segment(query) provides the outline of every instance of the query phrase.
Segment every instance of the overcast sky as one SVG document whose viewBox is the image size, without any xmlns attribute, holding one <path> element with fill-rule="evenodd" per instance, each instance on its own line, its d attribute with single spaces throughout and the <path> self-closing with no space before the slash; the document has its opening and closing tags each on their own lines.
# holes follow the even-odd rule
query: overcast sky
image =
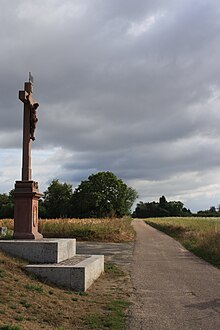
<svg viewBox="0 0 220 330">
<path fill-rule="evenodd" d="M 34 97 L 39 103 L 36 139 L 32 145 L 32 159 L 33 179 L 39 182 L 40 190 L 44 191 L 54 177 L 71 184 L 75 187 L 93 173 L 110 170 L 139 192 L 139 199 L 145 202 L 159 199 L 162 194 L 169 200 L 181 200 L 189 208 L 194 211 L 220 204 L 220 0 L 39 0 L 16 0 L 12 1 L 0 0 L 0 193 L 7 192 L 14 187 L 14 181 L 21 179 L 22 116 L 23 106 L 18 97 L 18 91 L 23 89 L 24 81 L 28 81 L 28 71 L 34 75 Z"/>
</svg>

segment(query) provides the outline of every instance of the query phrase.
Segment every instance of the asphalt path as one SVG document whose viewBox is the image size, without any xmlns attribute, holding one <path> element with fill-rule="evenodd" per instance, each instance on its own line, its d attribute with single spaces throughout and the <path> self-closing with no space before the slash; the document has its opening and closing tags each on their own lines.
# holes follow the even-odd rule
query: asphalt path
<svg viewBox="0 0 220 330">
<path fill-rule="evenodd" d="M 134 249 L 133 260 L 131 264 L 131 277 L 134 289 L 133 302 L 129 314 L 128 330 L 164 329 L 179 330 L 206 330 L 210 329 L 215 330 L 220 330 L 220 270 L 219 270 L 195 256 L 182 247 L 179 243 L 170 237 L 147 225 L 141 220 L 134 220 L 133 223 L 136 233 L 136 237 Z"/>
<path fill-rule="evenodd" d="M 128 271 L 133 260 L 133 252 L 134 244 L 133 242 L 123 243 L 117 243 L 95 242 L 91 242 L 87 241 L 81 242 L 77 241 L 77 246 L 76 244 L 78 254 L 85 254 L 104 255 L 105 257 L 105 262 L 115 263 L 115 264 L 119 265 L 123 268 Z"/>
</svg>

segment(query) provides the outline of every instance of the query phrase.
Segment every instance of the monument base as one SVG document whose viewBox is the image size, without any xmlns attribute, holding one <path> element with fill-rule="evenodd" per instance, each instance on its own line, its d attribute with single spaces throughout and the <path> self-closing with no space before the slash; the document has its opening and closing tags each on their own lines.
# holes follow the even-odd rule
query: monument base
<svg viewBox="0 0 220 330">
<path fill-rule="evenodd" d="M 27 271 L 43 279 L 49 280 L 50 282 L 62 287 L 70 289 L 77 291 L 86 291 L 93 283 L 104 271 L 104 255 L 77 255 L 70 259 L 65 261 L 58 264 L 42 265 L 27 265 L 25 268 Z"/>
<path fill-rule="evenodd" d="M 43 279 L 46 279 L 59 286 L 78 291 L 86 291 L 92 284 L 104 271 L 104 255 L 80 255 L 76 254 L 76 239 L 44 239 L 40 241 L 32 240 L 0 240 L 0 249 L 13 256 L 28 260 L 31 264 L 24 267 L 27 271 L 36 275 Z"/>
<path fill-rule="evenodd" d="M 15 186 L 14 196 L 15 200 L 14 221 L 14 232 L 13 239 L 29 239 L 40 240 L 44 237 L 38 232 L 38 202 L 39 198 L 43 196 L 38 190 L 38 183 L 34 181 L 16 181 Z"/>
<path fill-rule="evenodd" d="M 76 252 L 76 239 L 52 239 L 54 238 L 48 239 L 43 238 L 41 241 L 31 240 L 0 240 L 0 249 L 11 255 L 24 259 L 32 263 L 42 263 L 40 264 L 49 263 L 59 263 L 63 261 L 71 258 L 75 256 Z"/>
</svg>

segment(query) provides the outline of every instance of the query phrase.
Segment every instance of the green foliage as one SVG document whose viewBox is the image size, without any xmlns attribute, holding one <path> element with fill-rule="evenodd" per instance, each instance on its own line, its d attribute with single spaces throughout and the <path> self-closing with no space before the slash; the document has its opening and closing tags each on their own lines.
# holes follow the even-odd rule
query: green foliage
<svg viewBox="0 0 220 330">
<path fill-rule="evenodd" d="M 1 219 L 6 218 L 13 218 L 14 210 L 13 190 L 11 190 L 9 194 L 4 194 L 6 193 L 0 194 L 0 217 Z"/>
<path fill-rule="evenodd" d="M 16 315 L 18 316 L 14 316 L 14 319 L 17 321 L 23 321 L 24 319 L 24 317 L 20 315 Z"/>
<path fill-rule="evenodd" d="M 32 307 L 31 306 L 31 304 L 29 303 L 24 299 L 20 301 L 20 304 L 26 308 Z"/>
<path fill-rule="evenodd" d="M 108 273 L 115 274 L 113 275 L 120 276 L 125 276 L 124 270 L 123 272 L 117 265 L 116 265 L 112 263 L 105 263 L 104 268 L 105 268 L 105 272 Z"/>
<path fill-rule="evenodd" d="M 125 328 L 125 320 L 126 316 L 125 312 L 128 307 L 129 307 L 130 303 L 127 302 L 122 300 L 112 300 L 106 307 L 106 309 L 110 312 L 108 316 L 93 314 L 88 315 L 85 319 L 85 326 L 86 326 L 90 329 L 104 330 L 105 329 L 120 330 L 124 330 Z"/>
<path fill-rule="evenodd" d="M 2 269 L 0 269 L 0 278 L 3 278 L 5 275 L 5 271 Z"/>
<path fill-rule="evenodd" d="M 186 209 L 181 201 L 173 201 L 167 202 L 166 198 L 163 196 L 159 198 L 159 203 L 154 201 L 152 202 L 145 203 L 141 202 L 138 203 L 135 210 L 133 214 L 133 217 L 139 218 L 160 217 L 168 217 L 185 216 L 189 216 L 191 215 L 191 211 Z"/>
<path fill-rule="evenodd" d="M 69 205 L 70 199 L 72 195 L 72 185 L 65 183 L 60 183 L 58 179 L 54 179 L 51 183 L 48 188 L 45 192 L 44 199 L 43 203 L 40 204 L 40 209 L 44 216 L 46 215 L 47 217 L 52 218 L 61 218 L 68 217 L 69 215 Z"/>
<path fill-rule="evenodd" d="M 209 210 L 198 211 L 196 216 L 203 217 L 219 217 L 220 215 L 220 210 L 218 210 L 220 209 L 216 210 L 215 206 L 211 206 Z"/>
<path fill-rule="evenodd" d="M 132 188 L 127 186 L 122 180 L 117 178 L 112 172 L 98 172 L 100 173 L 90 175 L 88 179 L 81 182 L 74 192 L 72 190 L 72 185 L 67 183 L 62 183 L 57 179 L 52 180 L 46 191 L 44 193 L 44 197 L 39 200 L 39 218 L 68 218 L 72 217 L 81 218 L 94 218 L 117 217 L 122 217 L 130 214 L 130 210 L 135 200 L 138 196 L 136 191 Z M 13 190 L 8 194 L 0 194 L 0 218 L 13 218 L 14 208 Z"/>
<path fill-rule="evenodd" d="M 115 217 L 121 217 L 129 214 L 131 206 L 137 197 L 137 193 L 134 189 L 127 186 L 122 180 L 117 178 L 113 173 L 109 172 L 101 172 L 89 176 L 88 180 L 82 181 L 80 185 L 76 189 L 73 194 L 72 199 L 72 216 L 75 217 L 82 218 L 95 217 L 100 218 L 117 216 Z"/>
<path fill-rule="evenodd" d="M 83 291 L 79 291 L 75 293 L 80 296 L 86 296 L 89 294 Z"/>
<path fill-rule="evenodd" d="M 25 288 L 30 291 L 34 291 L 40 293 L 44 292 L 43 291 L 43 287 L 40 285 L 31 284 L 27 284 L 26 286 L 25 284 Z"/>
<path fill-rule="evenodd" d="M 13 237 L 13 230 L 11 230 L 6 227 L 7 229 L 5 234 L 3 235 L 0 234 L 0 240 L 11 240 Z"/>
<path fill-rule="evenodd" d="M 2 325 L 1 327 L 0 325 L 0 330 L 21 330 L 21 328 L 19 326 L 15 325 Z"/>
</svg>

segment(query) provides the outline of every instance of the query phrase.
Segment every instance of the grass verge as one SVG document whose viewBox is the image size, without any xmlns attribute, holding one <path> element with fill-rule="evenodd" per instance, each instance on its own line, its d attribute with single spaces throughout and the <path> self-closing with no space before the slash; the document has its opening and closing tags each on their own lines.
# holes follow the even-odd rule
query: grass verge
<svg viewBox="0 0 220 330">
<path fill-rule="evenodd" d="M 175 239 L 179 241 L 185 248 L 217 267 L 220 268 L 220 218 L 197 218 L 189 217 L 187 218 L 153 218 L 145 219 L 145 222 L 159 230 L 171 236 Z"/>
<path fill-rule="evenodd" d="M 104 315 L 91 314 L 86 317 L 85 320 L 84 324 L 89 327 L 89 329 L 103 330 L 107 329 L 118 330 L 123 330 L 125 329 L 125 325 L 126 311 L 130 305 L 129 302 L 122 300 L 113 300 L 108 304 L 105 306 L 109 316 L 106 319 L 106 316 Z"/>
</svg>

